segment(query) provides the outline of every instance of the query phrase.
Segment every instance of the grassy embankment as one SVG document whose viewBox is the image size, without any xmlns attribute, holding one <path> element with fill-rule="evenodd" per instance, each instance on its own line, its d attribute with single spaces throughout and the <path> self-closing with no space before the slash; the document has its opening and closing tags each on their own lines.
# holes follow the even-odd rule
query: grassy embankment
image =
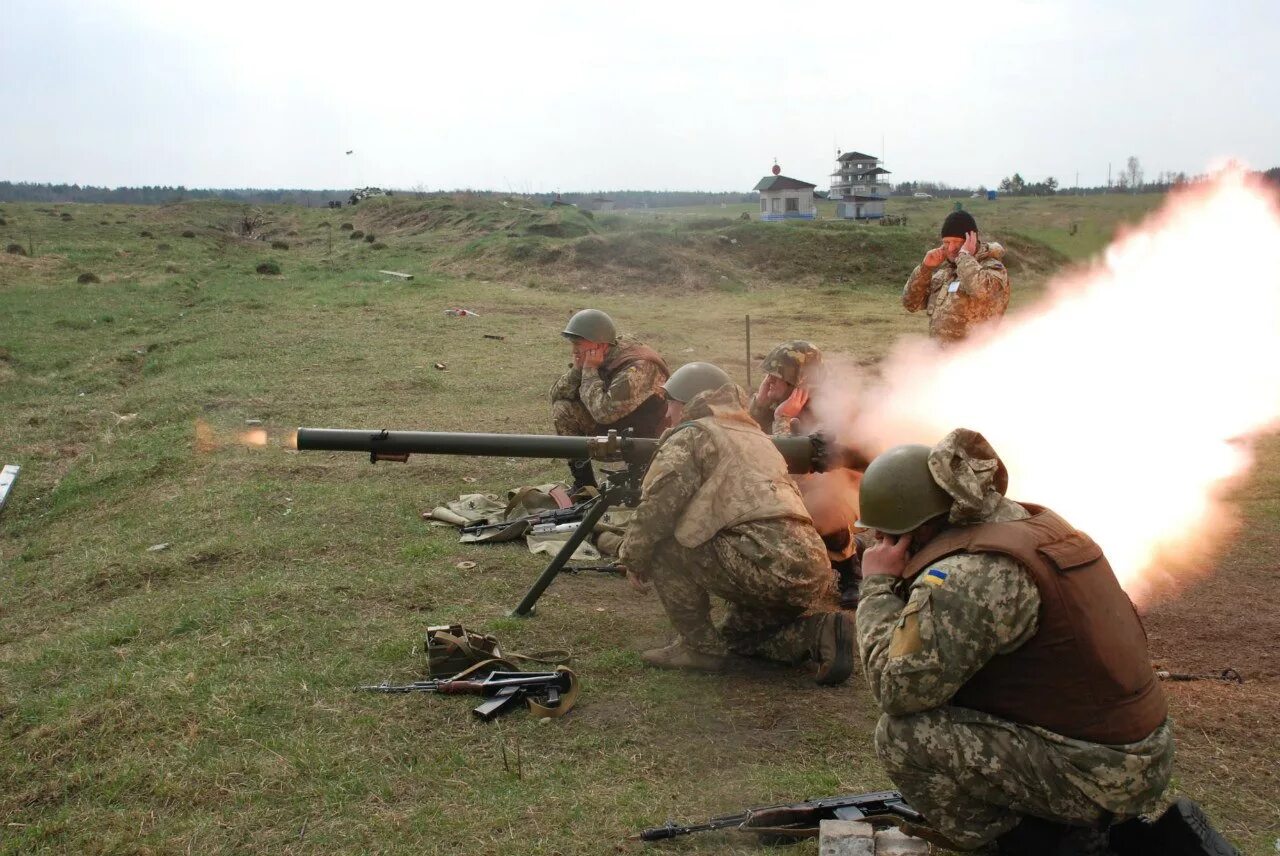
<svg viewBox="0 0 1280 856">
<path fill-rule="evenodd" d="M 0 532 L 0 852 L 415 852 L 593 854 L 612 849 L 640 826 L 779 799 L 887 786 L 870 747 L 874 713 L 861 683 L 824 691 L 787 669 L 715 678 L 645 670 L 636 653 L 667 633 L 655 600 L 638 600 L 615 578 L 561 578 L 529 622 L 504 617 L 543 563 L 514 547 L 469 548 L 417 520 L 417 511 L 464 491 L 495 491 L 560 475 L 560 467 L 533 461 L 432 458 L 372 468 L 359 457 L 289 452 L 281 443 L 295 425 L 545 431 L 545 390 L 566 359 L 558 329 L 572 309 L 599 304 L 675 362 L 719 361 L 743 379 L 742 315 L 753 315 L 756 350 L 800 334 L 873 363 L 897 336 L 925 328 L 896 305 L 901 282 L 931 240 L 945 205 L 922 204 L 906 229 L 829 223 L 795 226 L 676 216 L 654 220 L 438 199 L 422 204 L 380 202 L 342 211 L 268 209 L 261 242 L 236 235 L 241 208 L 217 203 L 156 208 L 0 205 L 2 242 L 34 243 L 34 258 L 0 255 L 0 460 L 24 466 Z M 351 685 L 418 675 L 423 627 L 453 619 L 497 633 L 513 649 L 571 647 L 585 688 L 579 711 L 545 726 L 520 713 L 488 726 L 472 721 L 466 699 L 356 696 Z M 1211 745 L 1180 760 L 1178 785 L 1202 796 L 1232 834 L 1260 854 L 1276 830 L 1272 780 L 1257 772 L 1280 762 L 1270 736 L 1243 746 Z M 1021 303 L 1072 248 L 1056 200 L 1027 205 L 1022 239 L 994 228 L 1004 214 L 974 212 L 1009 244 Z M 1222 716 L 1208 684 L 1178 696 L 1195 741 Z M 1100 234 L 1131 213 L 1106 201 L 1081 215 Z M 263 450 L 234 443 L 249 419 L 264 421 L 272 439 Z M 1275 518 L 1273 493 L 1262 486 L 1248 507 Z M 727 852 L 715 837 L 680 846 L 681 853 Z M 521 754 L 520 776 L 502 764 L 502 747 Z M 379 268 L 415 272 L 414 282 L 386 281 Z M 347 238 L 344 221 L 386 245 Z M 443 316 L 454 304 L 479 312 L 478 319 Z M 279 277 L 253 273 L 270 259 L 282 266 Z"/>
</svg>

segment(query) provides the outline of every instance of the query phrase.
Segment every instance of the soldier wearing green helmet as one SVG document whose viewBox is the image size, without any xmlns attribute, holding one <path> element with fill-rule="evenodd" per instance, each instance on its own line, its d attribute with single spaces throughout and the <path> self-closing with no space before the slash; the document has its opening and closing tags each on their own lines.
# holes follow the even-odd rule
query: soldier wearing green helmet
<svg viewBox="0 0 1280 856">
<path fill-rule="evenodd" d="M 641 499 L 618 554 L 634 587 L 646 591 L 651 582 L 679 636 L 673 645 L 643 652 L 644 661 L 656 667 L 717 671 L 725 666 L 729 654 L 767 658 L 788 663 L 816 662 L 816 682 L 826 685 L 847 681 L 854 663 L 852 614 L 839 611 L 825 550 L 780 453 L 747 412 L 747 395 L 722 369 L 707 363 L 692 363 L 678 368 L 664 384 L 672 427 L 665 434 L 643 482 Z M 725 600 L 727 613 L 719 627 L 711 622 L 711 596 Z"/>
<path fill-rule="evenodd" d="M 1138 817 L 1155 807 L 1171 776 L 1174 746 L 1165 697 L 1151 667 L 1142 624 L 1097 543 L 1048 509 L 1007 499 L 1008 471 L 990 444 L 979 433 L 958 428 L 932 448 L 917 444 L 893 448 L 871 461 L 860 484 L 860 524 L 876 531 L 878 542 L 863 555 L 863 582 L 857 617 L 859 650 L 872 695 L 883 712 L 873 736 L 878 755 L 896 786 L 952 849 L 1017 854 L 1155 853 L 1220 855 L 1235 852 L 1208 824 L 1196 804 L 1182 799 L 1153 825 Z"/>
<path fill-rule="evenodd" d="M 632 337 L 619 334 L 612 318 L 601 310 L 583 309 L 571 317 L 561 334 L 572 343 L 572 363 L 567 372 L 558 379 L 551 390 L 552 420 L 557 434 L 564 436 L 593 436 L 612 430 L 631 430 L 639 437 L 656 437 L 661 431 L 665 406 L 660 387 L 670 373 L 664 361 L 655 351 Z M 569 461 L 575 489 L 597 485 L 590 460 Z"/>
</svg>

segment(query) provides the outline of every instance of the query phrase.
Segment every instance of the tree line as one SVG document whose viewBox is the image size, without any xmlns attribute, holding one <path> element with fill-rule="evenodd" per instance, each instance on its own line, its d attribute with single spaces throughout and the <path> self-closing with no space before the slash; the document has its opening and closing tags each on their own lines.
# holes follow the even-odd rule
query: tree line
<svg viewBox="0 0 1280 856">
<path fill-rule="evenodd" d="M 141 205 L 170 204 L 185 201 L 207 199 L 220 199 L 253 204 L 282 203 L 317 206 L 324 206 L 332 199 L 345 199 L 350 191 L 330 190 L 269 189 L 203 189 L 180 186 L 101 187 L 90 185 L 0 181 L 0 201 L 14 202 L 67 203 L 101 203 Z"/>
<path fill-rule="evenodd" d="M 100 203 L 146 205 L 172 204 L 185 201 L 215 199 L 252 204 L 290 204 L 324 208 L 332 200 L 348 200 L 351 190 L 260 189 L 256 188 L 207 189 L 179 186 L 103 187 L 89 185 L 0 181 L 0 201 L 11 202 L 64 203 Z M 529 194 L 522 197 L 546 204 L 556 199 L 567 203 L 583 205 L 601 198 L 611 200 L 620 207 L 663 207 L 752 202 L 757 198 L 752 192 L 654 191 L 621 190 L 556 194 L 550 193 Z M 410 191 L 396 191 L 401 195 L 413 197 L 445 193 L 464 192 L 475 195 L 508 198 L 514 195 L 508 192 L 464 190 L 434 192 L 420 188 Z"/>
</svg>

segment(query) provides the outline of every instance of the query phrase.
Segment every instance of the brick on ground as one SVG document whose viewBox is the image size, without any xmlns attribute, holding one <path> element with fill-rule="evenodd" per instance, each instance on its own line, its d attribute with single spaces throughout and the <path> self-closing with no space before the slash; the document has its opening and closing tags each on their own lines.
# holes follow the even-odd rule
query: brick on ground
<svg viewBox="0 0 1280 856">
<path fill-rule="evenodd" d="M 875 856 L 876 850 L 874 829 L 868 824 L 854 821 L 830 820 L 821 820 L 819 828 L 819 856 Z"/>
</svg>

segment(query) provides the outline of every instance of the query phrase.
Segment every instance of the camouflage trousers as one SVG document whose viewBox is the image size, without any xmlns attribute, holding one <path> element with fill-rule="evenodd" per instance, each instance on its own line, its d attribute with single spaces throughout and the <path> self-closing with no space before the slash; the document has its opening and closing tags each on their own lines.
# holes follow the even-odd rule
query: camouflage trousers
<svg viewBox="0 0 1280 856">
<path fill-rule="evenodd" d="M 1119 748 L 1073 741 L 963 707 L 941 707 L 910 715 L 880 717 L 874 736 L 875 749 L 890 778 L 914 808 L 923 814 L 928 824 L 962 847 L 975 850 L 1013 828 L 1025 814 L 1070 825 L 1100 826 L 1125 816 L 1116 810 L 1134 809 L 1128 814 L 1135 815 L 1159 798 L 1168 780 L 1174 750 L 1165 725 L 1147 740 L 1155 749 L 1146 760 L 1126 755 Z"/>
<path fill-rule="evenodd" d="M 556 435 L 561 436 L 592 436 L 599 433 L 597 424 L 581 401 L 560 399 L 552 402 L 552 421 Z"/>
<path fill-rule="evenodd" d="M 771 520 L 743 524 L 721 532 L 699 548 L 685 548 L 673 539 L 661 543 L 654 553 L 649 575 L 671 623 L 689 646 L 710 653 L 733 653 L 798 664 L 810 655 L 816 636 L 816 624 L 808 617 L 838 610 L 836 590 L 823 544 L 809 524 L 790 520 Z M 726 615 L 718 628 L 711 620 L 711 599 L 713 595 L 726 601 Z"/>
</svg>

